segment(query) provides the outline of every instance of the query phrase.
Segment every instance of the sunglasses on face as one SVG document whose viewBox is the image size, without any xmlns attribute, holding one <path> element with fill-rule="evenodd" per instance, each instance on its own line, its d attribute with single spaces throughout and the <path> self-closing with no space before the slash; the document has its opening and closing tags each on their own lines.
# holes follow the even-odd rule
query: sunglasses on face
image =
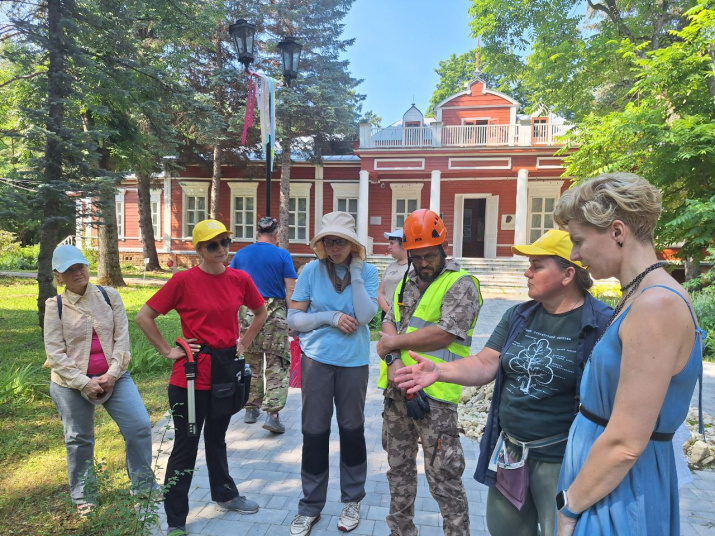
<svg viewBox="0 0 715 536">
<path fill-rule="evenodd" d="M 325 247 L 329 248 L 333 246 L 334 245 L 340 246 L 340 247 L 344 246 L 350 242 L 346 239 L 342 238 L 333 239 L 325 238 L 322 241 Z"/>
<path fill-rule="evenodd" d="M 231 243 L 231 238 L 225 238 L 218 241 L 211 241 L 204 244 L 206 250 L 210 253 L 214 253 L 218 251 L 219 247 L 228 248 Z"/>
<path fill-rule="evenodd" d="M 421 263 L 425 262 L 432 263 L 440 257 L 439 253 L 430 253 L 425 255 L 411 255 L 409 256 L 413 264 Z"/>
</svg>

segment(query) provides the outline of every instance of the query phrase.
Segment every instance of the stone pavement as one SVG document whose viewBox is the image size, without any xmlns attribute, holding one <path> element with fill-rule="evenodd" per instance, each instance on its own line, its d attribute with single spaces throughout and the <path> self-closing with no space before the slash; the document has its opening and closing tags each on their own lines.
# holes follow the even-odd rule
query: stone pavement
<svg viewBox="0 0 715 536">
<path fill-rule="evenodd" d="M 242 535 L 259 536 L 287 535 L 301 495 L 300 466 L 302 442 L 300 415 L 301 401 L 300 390 L 291 388 L 286 409 L 280 413 L 286 428 L 286 434 L 277 436 L 261 428 L 264 416 L 254 425 L 243 423 L 243 410 L 233 418 L 227 434 L 229 464 L 240 493 L 257 502 L 261 508 L 257 514 L 248 515 L 218 511 L 211 500 L 203 448 L 201 444 L 190 495 L 190 511 L 187 527 L 191 535 L 218 536 Z M 365 428 L 368 456 L 367 494 L 362 503 L 361 522 L 353 534 L 386 536 L 390 533 L 385 520 L 389 507 L 389 492 L 386 476 L 387 466 L 386 455 L 381 446 L 382 396 L 376 385 L 379 368 L 379 360 L 372 342 L 370 381 L 367 394 Z M 715 470 L 696 472 L 693 481 L 681 489 L 681 524 L 683 536 L 715 535 Z M 469 500 L 471 535 L 486 535 L 485 508 L 487 488 L 473 480 L 479 448 L 475 439 L 461 437 L 466 459 L 466 468 L 463 478 Z M 339 439 L 337 425 L 334 419 L 331 433 L 330 452 L 330 478 L 326 505 L 321 520 L 313 527 L 312 536 L 339 535 L 337 520 L 342 508 L 339 485 Z M 421 536 L 442 535 L 442 521 L 437 504 L 428 492 L 421 452 L 418 458 L 419 478 L 415 520 Z M 481 349 L 505 310 L 521 300 L 485 296 L 485 302 L 475 330 L 473 352 Z M 171 444 L 171 431 L 166 431 L 166 419 L 155 425 L 154 453 L 159 452 L 159 478 L 163 479 L 163 471 Z M 715 364 L 707 363 L 705 411 L 715 415 Z M 161 508 L 161 530 L 155 534 L 165 534 L 166 525 Z"/>
</svg>

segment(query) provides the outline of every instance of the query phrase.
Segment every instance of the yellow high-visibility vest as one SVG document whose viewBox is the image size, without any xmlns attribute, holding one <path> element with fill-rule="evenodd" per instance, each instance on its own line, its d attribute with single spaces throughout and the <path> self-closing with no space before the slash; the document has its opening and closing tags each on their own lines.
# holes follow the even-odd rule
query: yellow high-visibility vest
<svg viewBox="0 0 715 536">
<path fill-rule="evenodd" d="M 479 306 L 483 303 L 478 279 L 464 270 L 454 271 L 446 270 L 434 281 L 430 285 L 422 296 L 405 332 L 410 333 L 430 325 L 437 325 L 440 319 L 442 302 L 446 293 L 456 281 L 465 276 L 471 277 L 475 283 L 479 299 Z M 424 352 L 415 352 L 437 363 L 454 361 L 469 356 L 471 347 L 473 331 L 476 323 L 476 316 L 471 325 L 466 339 L 461 341 L 457 338 L 445 348 Z M 456 384 L 437 382 L 423 390 L 431 398 L 457 404 L 459 403 L 462 387 Z M 393 310 L 399 333 L 400 327 L 400 315 L 398 299 L 404 280 L 398 284 L 394 295 Z M 377 386 L 383 389 L 387 387 L 387 366 L 381 361 L 380 376 Z M 400 350 L 400 358 L 407 367 L 417 362 L 409 356 L 409 350 Z"/>
</svg>

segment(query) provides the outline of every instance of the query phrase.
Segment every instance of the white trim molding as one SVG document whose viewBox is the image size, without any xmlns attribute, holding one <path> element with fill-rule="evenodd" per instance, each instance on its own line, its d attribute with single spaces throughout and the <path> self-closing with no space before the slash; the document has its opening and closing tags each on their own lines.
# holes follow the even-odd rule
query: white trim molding
<svg viewBox="0 0 715 536">
<path fill-rule="evenodd" d="M 380 158 L 381 159 L 376 158 L 374 161 L 374 168 L 376 171 L 391 170 L 425 170 L 425 159 L 423 158 Z M 411 162 L 418 165 L 399 165 L 399 163 L 406 163 Z M 397 165 L 390 166 L 391 163 L 397 163 Z M 386 164 L 383 168 L 380 163 Z"/>
<path fill-rule="evenodd" d="M 255 242 L 255 234 L 257 215 L 257 196 L 258 182 L 229 182 L 228 185 L 231 193 L 230 206 L 230 225 L 229 230 L 234 233 L 233 242 L 246 243 L 251 243 Z M 235 201 L 236 197 L 253 197 L 253 220 L 252 225 L 254 231 L 250 237 L 246 237 L 236 238 L 235 229 L 235 210 L 236 212 Z M 244 226 L 247 224 L 244 222 Z"/>
<path fill-rule="evenodd" d="M 459 158 L 449 158 L 448 169 L 452 170 L 475 169 L 481 169 L 485 170 L 490 169 L 496 170 L 503 169 L 511 169 L 512 165 L 512 161 L 511 157 L 463 157 Z"/>
<path fill-rule="evenodd" d="M 181 228 L 182 240 L 186 241 L 190 241 L 191 237 L 188 233 L 186 213 L 187 209 L 187 197 L 205 197 L 205 213 L 208 214 L 208 206 L 210 181 L 183 181 L 183 180 L 178 183 L 182 189 L 182 215 Z"/>
</svg>

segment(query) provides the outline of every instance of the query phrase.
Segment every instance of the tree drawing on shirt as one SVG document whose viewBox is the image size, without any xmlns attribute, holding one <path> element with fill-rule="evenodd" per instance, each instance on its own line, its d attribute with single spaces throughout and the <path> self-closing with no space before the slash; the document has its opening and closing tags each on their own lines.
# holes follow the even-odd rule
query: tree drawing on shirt
<svg viewBox="0 0 715 536">
<path fill-rule="evenodd" d="M 509 361 L 509 367 L 518 374 L 518 379 L 520 383 L 520 390 L 525 394 L 530 394 L 530 390 L 533 384 L 544 385 L 550 384 L 554 377 L 554 372 L 550 366 L 552 362 L 551 355 L 552 351 L 546 339 L 540 339 L 529 346 Z"/>
</svg>

